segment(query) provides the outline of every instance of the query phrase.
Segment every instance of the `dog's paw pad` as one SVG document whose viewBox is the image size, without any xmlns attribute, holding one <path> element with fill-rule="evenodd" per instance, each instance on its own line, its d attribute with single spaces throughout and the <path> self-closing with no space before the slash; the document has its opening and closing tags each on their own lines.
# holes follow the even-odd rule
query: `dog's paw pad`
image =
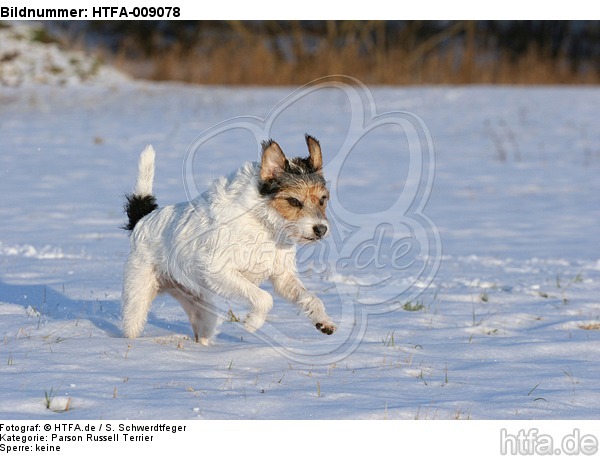
<svg viewBox="0 0 600 456">
<path fill-rule="evenodd" d="M 336 329 L 336 327 L 332 324 L 330 324 L 316 323 L 316 328 L 325 334 L 330 335 L 334 333 Z"/>
</svg>

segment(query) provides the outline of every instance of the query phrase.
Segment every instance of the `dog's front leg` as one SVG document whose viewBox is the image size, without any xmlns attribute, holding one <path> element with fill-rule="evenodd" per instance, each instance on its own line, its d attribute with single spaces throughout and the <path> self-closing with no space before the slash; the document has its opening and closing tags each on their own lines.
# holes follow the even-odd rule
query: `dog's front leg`
<svg viewBox="0 0 600 456">
<path fill-rule="evenodd" d="M 272 277 L 272 282 L 276 292 L 286 299 L 300 306 L 315 325 L 317 329 L 324 333 L 329 335 L 336 331 L 336 327 L 331 319 L 327 314 L 323 303 L 320 299 L 309 292 L 307 290 L 299 278 L 295 274 L 293 269 Z"/>
<path fill-rule="evenodd" d="M 273 306 L 273 299 L 271 295 L 257 286 L 235 270 L 230 269 L 219 274 L 213 276 L 212 287 L 214 292 L 224 297 L 235 298 L 242 298 L 249 302 L 252 309 L 245 319 L 244 324 L 246 330 L 253 333 L 263 325 L 267 315 Z"/>
</svg>

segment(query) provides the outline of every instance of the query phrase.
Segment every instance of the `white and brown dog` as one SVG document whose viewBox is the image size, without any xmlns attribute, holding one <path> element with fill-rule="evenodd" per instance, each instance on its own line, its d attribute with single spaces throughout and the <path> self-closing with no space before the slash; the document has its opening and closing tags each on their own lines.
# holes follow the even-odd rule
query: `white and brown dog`
<svg viewBox="0 0 600 456">
<path fill-rule="evenodd" d="M 261 163 L 247 163 L 231 176 L 217 179 L 206 192 L 191 201 L 159 208 L 152 193 L 155 153 L 150 145 L 140 155 L 138 179 L 133 194 L 128 196 L 125 208 L 130 221 L 124 228 L 131 231 L 131 250 L 125 266 L 123 293 L 123 327 L 125 336 L 135 338 L 142 332 L 152 302 L 159 292 L 168 292 L 179 301 L 189 317 L 195 339 L 206 346 L 215 333 L 218 322 L 217 297 L 245 300 L 252 307 L 244 322 L 246 330 L 253 332 L 262 326 L 273 305 L 273 297 L 258 285 L 269 278 L 278 294 L 299 305 L 319 330 L 331 335 L 336 329 L 319 298 L 308 292 L 298 277 L 295 257 L 296 244 L 319 240 L 329 232 L 325 211 L 329 194 L 322 171 L 322 157 L 319 141 L 306 134 L 309 157 L 288 160 L 277 143 L 271 140 L 264 142 Z"/>
</svg>

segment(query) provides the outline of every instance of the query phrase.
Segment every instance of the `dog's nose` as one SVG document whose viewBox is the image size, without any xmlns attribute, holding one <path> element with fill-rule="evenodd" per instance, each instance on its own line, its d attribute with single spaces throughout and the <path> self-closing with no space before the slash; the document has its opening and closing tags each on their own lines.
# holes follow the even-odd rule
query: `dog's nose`
<svg viewBox="0 0 600 456">
<path fill-rule="evenodd" d="M 313 230 L 316 236 L 319 238 L 323 237 L 326 234 L 327 230 L 327 226 L 323 224 L 321 224 L 313 226 Z"/>
</svg>

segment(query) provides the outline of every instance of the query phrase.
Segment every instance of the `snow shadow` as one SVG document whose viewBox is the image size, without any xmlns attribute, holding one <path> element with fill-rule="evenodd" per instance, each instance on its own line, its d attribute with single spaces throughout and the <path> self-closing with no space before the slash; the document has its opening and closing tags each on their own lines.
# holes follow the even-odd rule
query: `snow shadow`
<svg viewBox="0 0 600 456">
<path fill-rule="evenodd" d="M 0 280 L 0 302 L 10 303 L 23 306 L 25 311 L 31 308 L 42 316 L 55 320 L 71 320 L 84 319 L 89 321 L 95 326 L 105 332 L 111 337 L 123 337 L 120 329 L 114 322 L 120 320 L 120 302 L 116 300 L 85 300 L 73 299 L 45 284 L 14 285 L 6 283 Z"/>
</svg>

